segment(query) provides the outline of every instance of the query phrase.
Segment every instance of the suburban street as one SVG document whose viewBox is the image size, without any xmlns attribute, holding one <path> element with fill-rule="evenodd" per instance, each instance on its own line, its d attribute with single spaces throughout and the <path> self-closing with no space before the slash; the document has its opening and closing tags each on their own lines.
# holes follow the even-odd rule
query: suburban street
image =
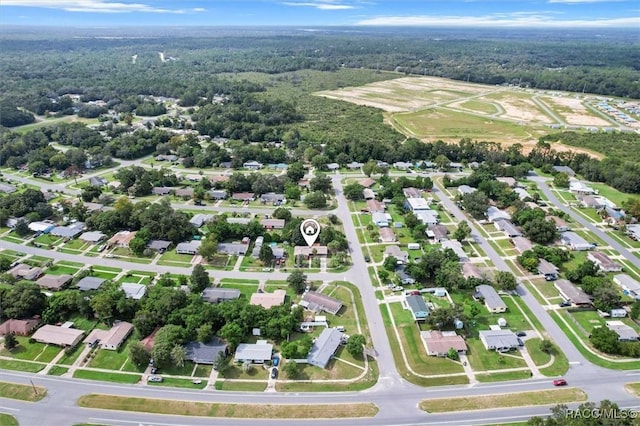
<svg viewBox="0 0 640 426">
<path fill-rule="evenodd" d="M 92 393 L 102 393 L 127 396 L 227 403 L 280 404 L 334 404 L 352 402 L 373 402 L 380 408 L 379 414 L 375 418 L 349 419 L 349 425 L 442 425 L 491 424 L 526 420 L 532 416 L 550 414 L 548 406 L 475 411 L 441 414 L 428 414 L 418 409 L 419 400 L 430 398 L 445 398 L 553 389 L 552 378 L 547 378 L 468 385 L 422 388 L 404 381 L 396 369 L 389 341 L 361 248 L 342 187 L 342 175 L 336 174 L 332 178 L 338 207 L 330 212 L 337 215 L 343 224 L 354 266 L 344 273 L 308 273 L 309 279 L 326 281 L 345 280 L 354 283 L 360 290 L 381 377 L 373 388 L 358 392 L 309 393 L 224 392 L 208 390 L 184 390 L 136 385 L 123 385 L 9 371 L 3 371 L 4 380 L 47 387 L 48 396 L 36 404 L 4 399 L 0 401 L 0 411 L 13 415 L 24 425 L 66 426 L 81 422 L 109 424 L 182 425 L 254 425 L 256 420 L 244 419 L 185 417 L 79 408 L 75 403 L 80 396 Z M 523 286 L 519 286 L 518 293 L 542 324 L 549 335 L 566 355 L 570 363 L 570 369 L 566 376 L 568 383 L 587 392 L 591 401 L 609 399 L 618 402 L 622 408 L 639 408 L 639 402 L 622 388 L 625 383 L 639 380 L 640 372 L 608 370 L 591 364 L 583 357 L 549 315 Z M 189 274 L 189 268 L 127 263 L 121 260 L 78 256 L 2 241 L 3 247 L 24 253 L 95 265 L 162 273 Z M 284 280 L 289 274 L 278 272 L 216 271 L 208 271 L 217 280 L 224 278 L 271 279 Z M 469 221 L 475 240 L 498 270 L 510 271 L 508 265 L 476 228 L 473 222 Z M 449 197 L 434 186 L 433 193 L 457 220 L 467 220 L 464 214 Z M 287 424 L 312 423 L 316 425 L 334 425 L 341 420 L 277 420 Z M 543 182 L 537 181 L 542 190 L 557 207 L 571 214 L 570 209 L 564 209 Z M 326 215 L 327 211 L 315 212 L 304 210 L 299 214 Z M 578 221 L 589 228 L 588 222 L 572 215 Z M 618 249 L 614 241 L 610 241 L 612 247 Z M 628 256 L 636 263 L 638 258 Z M 627 257 L 621 246 L 619 251 Z"/>
</svg>

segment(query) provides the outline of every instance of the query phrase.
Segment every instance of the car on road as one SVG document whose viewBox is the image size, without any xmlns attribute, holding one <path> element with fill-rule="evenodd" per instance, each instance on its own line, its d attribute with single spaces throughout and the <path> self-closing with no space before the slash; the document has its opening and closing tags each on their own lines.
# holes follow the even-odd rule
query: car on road
<svg viewBox="0 0 640 426">
<path fill-rule="evenodd" d="M 556 386 L 566 386 L 567 384 L 566 380 L 562 378 L 561 379 L 557 379 L 553 381 L 553 385 Z"/>
<path fill-rule="evenodd" d="M 276 379 L 278 375 L 278 369 L 277 367 L 273 367 L 271 371 L 271 376 L 270 374 L 271 379 Z"/>
<path fill-rule="evenodd" d="M 163 381 L 163 377 L 158 375 L 153 375 L 148 377 L 148 382 L 156 382 L 158 383 Z"/>
<path fill-rule="evenodd" d="M 522 337 L 526 336 L 526 332 L 522 331 L 518 331 L 516 334 L 517 337 Z"/>
</svg>

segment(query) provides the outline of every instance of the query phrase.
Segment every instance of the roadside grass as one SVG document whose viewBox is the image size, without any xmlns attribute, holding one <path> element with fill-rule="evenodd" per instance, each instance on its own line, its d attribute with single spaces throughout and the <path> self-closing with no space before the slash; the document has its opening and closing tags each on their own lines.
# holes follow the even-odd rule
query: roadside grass
<svg viewBox="0 0 640 426">
<path fill-rule="evenodd" d="M 310 404 L 302 405 L 280 404 L 230 404 L 144 398 L 136 398 L 112 395 L 90 394 L 80 397 L 77 405 L 87 408 L 141 412 L 187 416 L 219 417 L 260 419 L 331 418 L 344 418 L 373 417 L 378 413 L 378 407 L 372 403 L 334 404 Z"/>
<path fill-rule="evenodd" d="M 355 381 L 349 382 L 318 382 L 282 381 L 276 382 L 276 390 L 279 392 L 351 392 L 364 390 L 374 386 L 378 379 L 379 373 L 376 362 L 369 358 L 369 368 L 366 374 L 361 378 Z"/>
<path fill-rule="evenodd" d="M 545 364 L 551 360 L 551 355 L 544 352 L 540 350 L 540 344 L 542 340 L 539 338 L 533 338 L 525 340 L 525 346 L 529 354 L 537 367 Z"/>
<path fill-rule="evenodd" d="M 587 401 L 587 395 L 582 390 L 575 388 L 558 389 L 524 392 L 519 392 L 507 394 L 496 394 L 473 397 L 465 397 L 443 398 L 423 400 L 419 403 L 419 408 L 430 413 L 436 413 L 475 410 L 484 410 L 488 409 L 560 404 Z"/>
<path fill-rule="evenodd" d="M 77 359 L 82 352 L 85 346 L 82 344 L 78 344 L 73 350 L 70 354 L 65 353 L 59 361 L 58 359 L 58 364 L 67 365 L 72 365 Z"/>
<path fill-rule="evenodd" d="M 180 388 L 203 389 L 207 386 L 207 380 L 201 380 L 201 383 L 197 384 L 193 383 L 193 379 L 185 379 L 179 378 L 163 377 L 163 382 L 147 382 L 148 385 L 155 386 L 175 387 Z"/>
<path fill-rule="evenodd" d="M 483 374 L 479 373 L 475 375 L 476 379 L 480 382 L 490 382 L 505 381 L 518 380 L 529 379 L 531 376 L 531 372 L 528 370 L 524 370 L 522 371 L 499 372 L 493 373 Z"/>
<path fill-rule="evenodd" d="M 640 382 L 637 382 L 633 383 L 626 383 L 624 386 L 625 390 L 629 393 L 636 397 L 640 397 Z"/>
<path fill-rule="evenodd" d="M 46 366 L 45 364 L 28 362 L 9 360 L 0 359 L 0 369 L 12 370 L 25 372 L 36 373 L 42 370 Z"/>
<path fill-rule="evenodd" d="M 74 378 L 93 380 L 113 382 L 118 383 L 135 384 L 139 382 L 142 376 L 138 375 L 130 374 L 114 373 L 110 373 L 95 371 L 79 369 L 74 372 L 73 377 Z"/>
<path fill-rule="evenodd" d="M 127 344 L 121 346 L 120 350 L 116 351 L 101 349 L 96 350 L 93 357 L 87 367 L 114 370 L 120 370 L 125 363 L 128 357 Z"/>
<path fill-rule="evenodd" d="M 47 389 L 43 387 L 6 382 L 0 382 L 0 398 L 6 398 L 32 402 L 38 401 L 44 398 L 47 393 Z"/>
<path fill-rule="evenodd" d="M 0 426 L 19 426 L 19 424 L 16 418 L 8 414 L 2 413 L 0 413 Z"/>
<path fill-rule="evenodd" d="M 69 368 L 60 366 L 54 365 L 49 370 L 47 374 L 50 375 L 57 376 L 61 376 L 66 373 L 68 372 Z"/>
<path fill-rule="evenodd" d="M 216 381 L 214 386 L 216 390 L 225 391 L 234 391 L 257 392 L 263 392 L 266 388 L 267 384 L 263 382 L 248 382 L 230 381 L 220 380 Z"/>
</svg>

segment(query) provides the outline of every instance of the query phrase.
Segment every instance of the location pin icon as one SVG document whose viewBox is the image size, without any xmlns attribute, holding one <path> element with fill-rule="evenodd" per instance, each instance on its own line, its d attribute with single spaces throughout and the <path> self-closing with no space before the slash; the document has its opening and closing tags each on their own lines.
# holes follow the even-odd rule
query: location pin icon
<svg viewBox="0 0 640 426">
<path fill-rule="evenodd" d="M 300 229 L 303 237 L 310 248 L 314 244 L 318 237 L 320 232 L 320 224 L 316 220 L 312 219 L 307 219 L 302 222 Z"/>
</svg>

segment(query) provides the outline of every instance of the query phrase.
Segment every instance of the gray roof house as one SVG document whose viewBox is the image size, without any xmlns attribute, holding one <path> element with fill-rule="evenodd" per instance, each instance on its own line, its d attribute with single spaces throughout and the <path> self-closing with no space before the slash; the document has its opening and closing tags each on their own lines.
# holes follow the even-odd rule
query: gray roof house
<svg viewBox="0 0 640 426">
<path fill-rule="evenodd" d="M 507 220 L 498 220 L 494 222 L 495 228 L 504 232 L 510 238 L 522 236 L 522 233 L 519 228 L 514 225 L 511 221 Z"/>
<path fill-rule="evenodd" d="M 457 189 L 459 194 L 463 196 L 477 191 L 477 189 L 472 187 L 468 185 L 459 185 Z"/>
<path fill-rule="evenodd" d="M 436 242 L 440 242 L 448 240 L 448 234 L 449 232 L 446 226 L 437 224 L 439 225 L 432 225 L 428 227 L 426 233 L 429 238 L 433 238 Z"/>
<path fill-rule="evenodd" d="M 78 235 L 82 233 L 85 228 L 85 224 L 82 222 L 76 222 L 66 226 L 57 226 L 51 229 L 49 232 L 51 235 L 63 238 L 69 239 L 74 238 Z"/>
<path fill-rule="evenodd" d="M 303 294 L 300 304 L 302 306 L 309 310 L 316 312 L 323 311 L 335 315 L 339 312 L 343 305 L 341 301 L 337 299 L 318 292 L 308 291 Z"/>
<path fill-rule="evenodd" d="M 237 299 L 239 298 L 241 294 L 240 290 L 232 288 L 209 287 L 204 290 L 201 294 L 202 299 L 210 303 L 217 303 Z"/>
<path fill-rule="evenodd" d="M 254 344 L 249 344 L 245 343 L 239 344 L 234 357 L 234 361 L 238 363 L 243 363 L 247 361 L 253 363 L 262 364 L 271 360 L 273 348 L 273 344 L 269 344 L 264 340 L 259 340 Z"/>
<path fill-rule="evenodd" d="M 561 241 L 564 245 L 568 246 L 571 250 L 578 251 L 590 250 L 594 248 L 593 244 L 588 242 L 582 237 L 574 232 L 568 231 L 561 234 Z"/>
<path fill-rule="evenodd" d="M 343 333 L 334 328 L 325 328 L 320 335 L 315 341 L 307 357 L 307 362 L 312 365 L 325 369 L 340 345 L 342 339 Z"/>
<path fill-rule="evenodd" d="M 199 228 L 206 222 L 212 220 L 214 216 L 209 214 L 196 214 L 190 219 L 189 223 L 197 228 Z"/>
<path fill-rule="evenodd" d="M 231 255 L 246 255 L 248 248 L 248 244 L 236 243 L 218 243 L 217 249 L 218 253 L 226 254 Z"/>
<path fill-rule="evenodd" d="M 565 173 L 570 177 L 576 176 L 574 171 L 571 167 L 567 166 L 553 166 L 553 168 L 556 172 L 561 173 Z"/>
<path fill-rule="evenodd" d="M 101 187 L 107 185 L 108 181 L 106 179 L 99 177 L 90 177 L 89 180 L 89 185 L 92 186 L 97 187 Z"/>
<path fill-rule="evenodd" d="M 623 342 L 627 342 L 638 341 L 640 337 L 636 331 L 631 327 L 621 321 L 606 321 L 606 327 L 618 334 L 618 341 Z"/>
<path fill-rule="evenodd" d="M 508 213 L 493 206 L 490 206 L 487 210 L 486 214 L 487 218 L 490 222 L 495 222 L 499 220 L 509 220 L 512 218 L 511 217 Z"/>
<path fill-rule="evenodd" d="M 372 215 L 372 219 L 373 223 L 379 227 L 388 227 L 389 225 L 389 220 L 387 219 L 387 215 L 384 213 L 378 212 L 374 212 Z"/>
<path fill-rule="evenodd" d="M 0 192 L 5 193 L 12 193 L 16 191 L 18 189 L 14 186 L 9 184 L 1 183 L 0 184 Z"/>
<path fill-rule="evenodd" d="M 408 262 L 409 258 L 409 254 L 405 251 L 401 250 L 399 246 L 395 245 L 387 245 L 383 254 L 385 258 L 389 256 L 394 256 L 397 260 L 398 264 L 402 264 Z"/>
<path fill-rule="evenodd" d="M 128 298 L 136 300 L 140 300 L 146 293 L 147 288 L 145 285 L 136 283 L 125 283 L 127 282 L 121 284 L 121 289 L 125 292 L 126 298 Z"/>
<path fill-rule="evenodd" d="M 458 257 L 461 262 L 465 262 L 469 260 L 468 256 L 465 251 L 464 251 L 460 242 L 456 240 L 446 240 L 441 243 L 441 250 L 451 249 Z"/>
<path fill-rule="evenodd" d="M 96 243 L 102 240 L 107 236 L 101 232 L 97 231 L 91 231 L 89 232 L 84 232 L 84 233 L 80 235 L 79 239 L 85 242 L 90 243 Z"/>
<path fill-rule="evenodd" d="M 421 295 L 411 295 L 406 297 L 407 305 L 412 314 L 415 321 L 419 321 L 424 320 L 428 317 L 429 313 L 429 308 L 428 308 L 424 299 Z"/>
<path fill-rule="evenodd" d="M 161 253 L 163 253 L 170 247 L 171 243 L 170 241 L 160 240 L 152 240 L 147 244 L 147 248 L 154 251 Z"/>
<path fill-rule="evenodd" d="M 217 338 L 213 338 L 210 342 L 206 343 L 198 342 L 190 342 L 185 345 L 186 357 L 184 358 L 197 364 L 213 365 L 221 353 L 225 355 L 227 351 L 227 345 L 221 340 Z"/>
<path fill-rule="evenodd" d="M 640 301 L 640 282 L 639 282 L 626 274 L 618 274 L 614 276 L 613 281 L 616 284 L 623 290 L 623 293 Z"/>
<path fill-rule="evenodd" d="M 520 236 L 512 238 L 512 243 L 516 249 L 519 253 L 522 253 L 533 248 L 533 246 L 532 242 L 528 239 L 524 237 Z"/>
<path fill-rule="evenodd" d="M 224 190 L 215 190 L 213 189 L 209 191 L 209 193 L 210 197 L 215 200 L 219 200 L 226 199 L 227 197 L 227 192 Z"/>
<path fill-rule="evenodd" d="M 563 279 L 559 279 L 553 285 L 558 289 L 560 294 L 564 300 L 569 301 L 578 306 L 591 306 L 592 303 L 590 297 L 582 290 L 573 285 L 570 281 Z"/>
<path fill-rule="evenodd" d="M 153 195 L 165 196 L 170 194 L 172 192 L 173 188 L 169 187 L 153 187 L 151 192 L 152 192 Z"/>
<path fill-rule="evenodd" d="M 76 285 L 80 291 L 97 290 L 106 280 L 102 278 L 94 277 L 87 276 L 79 280 Z"/>
<path fill-rule="evenodd" d="M 494 350 L 498 352 L 505 352 L 516 349 L 519 347 L 518 339 L 515 333 L 510 330 L 480 330 L 479 335 L 480 339 L 487 350 Z"/>
<path fill-rule="evenodd" d="M 176 253 L 179 254 L 195 255 L 198 251 L 201 244 L 201 240 L 191 240 L 193 241 L 179 243 L 176 247 Z"/>
<path fill-rule="evenodd" d="M 476 287 L 476 293 L 474 294 L 474 298 L 479 299 L 483 299 L 484 303 L 488 310 L 492 313 L 499 313 L 506 312 L 507 308 L 505 303 L 493 287 L 489 285 L 484 284 Z"/>
<path fill-rule="evenodd" d="M 261 195 L 260 198 L 261 202 L 266 203 L 283 203 L 287 200 L 284 194 L 269 192 L 271 193 L 266 193 Z"/>
<path fill-rule="evenodd" d="M 539 274 L 544 276 L 547 281 L 553 281 L 558 279 L 559 275 L 559 270 L 556 266 L 544 259 L 539 259 L 537 270 Z"/>
<path fill-rule="evenodd" d="M 604 253 L 597 251 L 592 251 L 587 255 L 587 259 L 591 261 L 596 264 L 599 269 L 604 272 L 618 272 L 622 271 L 622 266 L 615 262 Z"/>
<path fill-rule="evenodd" d="M 375 199 L 375 193 L 369 188 L 364 188 L 363 191 L 363 196 L 365 200 Z"/>
</svg>

